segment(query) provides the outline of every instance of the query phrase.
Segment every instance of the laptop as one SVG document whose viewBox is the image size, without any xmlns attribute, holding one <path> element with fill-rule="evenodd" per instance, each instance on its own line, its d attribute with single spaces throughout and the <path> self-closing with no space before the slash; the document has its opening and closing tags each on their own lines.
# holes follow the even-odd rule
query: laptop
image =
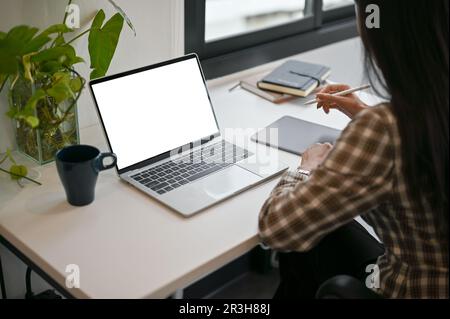
<svg viewBox="0 0 450 319">
<path fill-rule="evenodd" d="M 190 54 L 185 56 L 153 65 L 90 81 L 89 86 L 109 147 L 117 156 L 116 170 L 121 179 L 154 198 L 184 216 L 190 216 L 279 174 L 288 167 L 272 159 L 268 162 L 266 157 L 261 161 L 262 150 L 255 151 L 228 141 L 222 137 L 211 102 L 202 70 L 197 55 Z"/>
</svg>

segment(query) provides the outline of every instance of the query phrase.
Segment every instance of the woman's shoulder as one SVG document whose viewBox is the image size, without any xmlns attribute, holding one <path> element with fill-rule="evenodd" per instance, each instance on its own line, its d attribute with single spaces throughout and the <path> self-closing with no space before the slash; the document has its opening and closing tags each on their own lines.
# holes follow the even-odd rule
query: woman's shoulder
<svg viewBox="0 0 450 319">
<path fill-rule="evenodd" d="M 396 147 L 398 143 L 398 136 L 395 117 L 390 105 L 387 103 L 383 103 L 366 109 L 360 112 L 350 123 L 344 130 L 340 137 L 339 141 L 354 144 L 358 144 L 362 147 L 372 146 L 376 145 L 376 148 L 385 148 L 392 152 Z"/>
<path fill-rule="evenodd" d="M 361 111 L 350 123 L 344 130 L 335 145 L 332 151 L 324 164 L 328 169 L 338 170 L 342 173 L 352 175 L 366 176 L 371 176 L 374 170 L 378 171 L 380 167 L 386 170 L 392 165 L 395 154 L 395 140 L 392 135 L 393 131 L 390 126 L 393 117 L 388 105 L 381 104 Z"/>
<path fill-rule="evenodd" d="M 369 107 L 366 109 L 360 112 L 355 118 L 355 119 L 364 118 L 370 118 L 387 121 L 391 122 L 395 119 L 393 111 L 390 103 L 382 103 L 377 105 Z"/>
<path fill-rule="evenodd" d="M 384 103 L 371 107 L 370 107 L 362 111 L 354 118 L 352 122 L 354 122 L 358 125 L 362 125 L 369 122 L 373 125 L 370 125 L 382 129 L 387 129 L 391 131 L 396 128 L 396 122 L 395 117 L 390 104 L 388 103 Z"/>
</svg>

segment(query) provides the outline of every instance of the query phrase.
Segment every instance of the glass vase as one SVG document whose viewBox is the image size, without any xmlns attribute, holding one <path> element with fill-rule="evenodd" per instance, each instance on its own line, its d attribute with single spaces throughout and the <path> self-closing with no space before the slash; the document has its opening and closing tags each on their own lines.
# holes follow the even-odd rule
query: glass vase
<svg viewBox="0 0 450 319">
<path fill-rule="evenodd" d="M 39 124 L 37 128 L 33 128 L 23 120 L 14 120 L 15 134 L 18 150 L 41 165 L 52 162 L 57 151 L 68 145 L 72 145 L 79 144 L 79 128 L 77 112 L 77 106 L 71 98 L 58 104 L 52 97 L 47 97 L 37 103 L 34 114 L 39 120 Z M 9 103 L 19 109 L 23 108 L 34 92 L 42 86 L 38 83 L 32 83 L 22 78 L 19 78 L 10 92 Z"/>
</svg>

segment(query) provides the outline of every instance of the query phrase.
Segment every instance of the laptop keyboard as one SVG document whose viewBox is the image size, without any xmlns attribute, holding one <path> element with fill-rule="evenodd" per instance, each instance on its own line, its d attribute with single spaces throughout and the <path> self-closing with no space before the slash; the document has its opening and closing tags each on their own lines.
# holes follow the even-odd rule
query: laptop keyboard
<svg viewBox="0 0 450 319">
<path fill-rule="evenodd" d="M 175 161 L 169 161 L 141 172 L 130 177 L 161 195 L 215 172 L 230 166 L 252 155 L 248 151 L 234 145 L 225 141 L 222 141 L 195 151 L 188 155 L 180 158 Z"/>
</svg>

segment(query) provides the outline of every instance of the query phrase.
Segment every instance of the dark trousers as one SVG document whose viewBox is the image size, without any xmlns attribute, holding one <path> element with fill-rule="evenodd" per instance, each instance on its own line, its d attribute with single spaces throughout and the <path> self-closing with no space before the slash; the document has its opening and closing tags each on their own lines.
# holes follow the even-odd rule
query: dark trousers
<svg viewBox="0 0 450 319">
<path fill-rule="evenodd" d="M 333 277 L 339 275 L 347 275 L 352 276 L 360 280 L 364 283 L 366 278 L 370 274 L 365 272 L 366 266 L 374 263 L 379 256 L 383 254 L 384 250 L 383 245 L 374 239 L 359 223 L 352 221 L 352 222 L 340 228 L 329 234 L 320 241 L 319 244 L 307 252 L 301 252 L 279 253 L 279 261 L 281 282 L 274 297 L 276 299 L 310 299 L 314 298 L 317 291 L 321 284 Z"/>
</svg>

